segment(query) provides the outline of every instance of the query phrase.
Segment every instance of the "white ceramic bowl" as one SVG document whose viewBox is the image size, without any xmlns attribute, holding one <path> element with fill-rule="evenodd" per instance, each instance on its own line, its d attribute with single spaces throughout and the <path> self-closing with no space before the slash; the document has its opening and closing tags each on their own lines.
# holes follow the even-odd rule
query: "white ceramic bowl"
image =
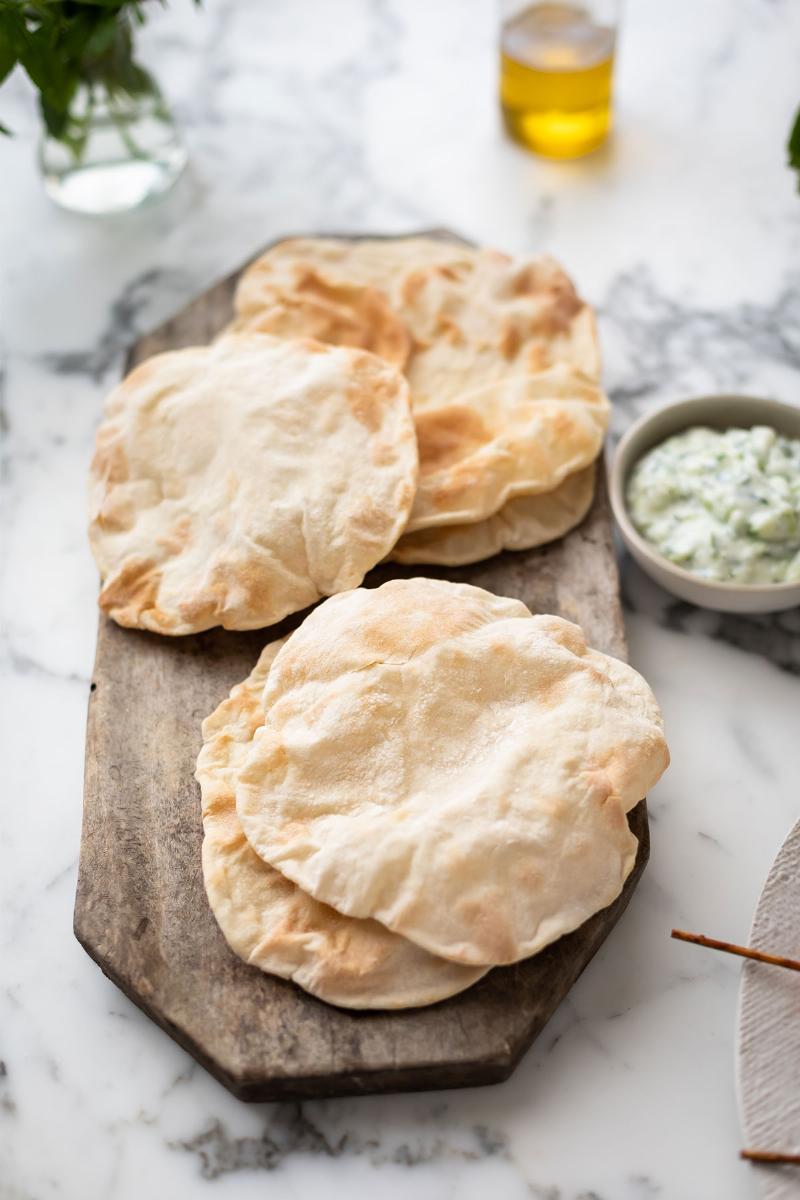
<svg viewBox="0 0 800 1200">
<path fill-rule="evenodd" d="M 784 610 L 800 605 L 800 582 L 773 584 L 745 584 L 705 580 L 676 565 L 662 555 L 636 530 L 628 513 L 625 498 L 626 483 L 631 469 L 646 451 L 673 434 L 692 426 L 700 425 L 721 428 L 769 425 L 785 436 L 800 438 L 800 408 L 766 398 L 721 394 L 697 397 L 669 404 L 643 416 L 630 428 L 618 445 L 611 468 L 609 481 L 611 506 L 625 544 L 635 560 L 660 585 L 679 597 L 700 606 L 734 613 L 760 613 Z"/>
</svg>

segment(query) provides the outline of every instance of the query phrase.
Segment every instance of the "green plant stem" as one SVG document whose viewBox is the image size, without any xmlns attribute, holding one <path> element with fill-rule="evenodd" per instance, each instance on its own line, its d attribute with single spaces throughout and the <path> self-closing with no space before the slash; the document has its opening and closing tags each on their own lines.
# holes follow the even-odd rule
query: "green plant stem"
<svg viewBox="0 0 800 1200">
<path fill-rule="evenodd" d="M 117 130 L 122 141 L 132 158 L 142 161 L 146 159 L 147 155 L 136 143 L 127 127 L 127 118 L 122 114 L 118 112 L 114 103 L 113 98 L 109 93 L 109 115 Z"/>
</svg>

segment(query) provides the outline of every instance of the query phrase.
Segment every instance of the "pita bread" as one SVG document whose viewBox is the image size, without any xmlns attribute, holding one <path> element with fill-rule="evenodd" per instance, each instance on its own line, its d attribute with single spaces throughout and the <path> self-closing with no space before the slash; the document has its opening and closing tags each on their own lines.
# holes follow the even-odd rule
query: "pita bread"
<svg viewBox="0 0 800 1200">
<path fill-rule="evenodd" d="M 596 386 L 600 368 L 594 316 L 559 265 L 549 258 L 515 261 L 502 253 L 426 237 L 390 240 L 291 239 L 272 248 L 244 273 L 235 296 L 239 323 L 279 333 L 284 329 L 366 347 L 402 363 L 410 384 L 421 463 L 420 486 L 407 531 L 480 522 L 498 512 L 511 497 L 553 490 L 570 474 L 589 464 L 598 454 L 608 423 L 608 402 Z M 317 321 L 318 307 L 308 307 L 308 298 L 350 293 L 362 289 L 373 299 L 356 315 L 352 301 L 348 318 Z M 387 316 L 393 312 L 398 325 L 390 329 Z"/>
<path fill-rule="evenodd" d="M 396 369 L 375 356 L 357 350 L 255 334 L 230 336 L 211 345 L 157 355 L 136 368 L 109 396 L 91 471 L 91 545 L 104 582 L 99 605 L 119 623 L 167 634 L 184 634 L 220 625 L 233 630 L 267 626 L 327 595 L 352 587 L 392 548 L 408 517 L 417 481 L 417 453 L 406 382 Z"/>
<path fill-rule="evenodd" d="M 658 707 L 645 681 L 628 666 L 588 648 L 580 628 L 555 616 L 514 615 L 459 629 L 461 593 L 453 590 L 449 621 L 445 606 L 422 638 L 408 638 L 404 617 L 423 609 L 431 580 L 409 580 L 337 597 L 316 609 L 276 658 L 265 689 L 266 722 L 254 738 L 236 788 L 237 813 L 248 840 L 258 854 L 306 891 L 352 917 L 373 918 L 433 953 L 467 965 L 514 962 L 543 948 L 616 899 L 633 865 L 637 847 L 625 815 L 657 780 L 669 761 Z M 323 652 L 327 610 L 332 611 L 328 658 Z M 370 633 L 360 632 L 370 611 Z"/>
<path fill-rule="evenodd" d="M 551 492 L 518 497 L 509 501 L 493 516 L 473 524 L 432 527 L 413 533 L 403 535 L 389 556 L 390 560 L 405 564 L 432 564 L 446 566 L 460 566 L 484 560 L 504 550 L 518 551 L 531 549 L 562 537 L 581 522 L 590 508 L 594 493 L 595 468 L 594 464 L 569 476 Z"/>
<path fill-rule="evenodd" d="M 476 261 L 480 252 L 476 248 L 450 239 L 413 236 L 393 238 L 290 238 L 272 246 L 243 272 L 236 290 L 235 309 L 238 316 L 248 318 L 256 316 L 273 303 L 276 294 L 296 294 L 302 290 L 302 282 L 309 274 L 334 286 L 353 285 L 378 289 L 386 296 L 393 308 L 397 306 L 404 277 L 408 271 L 442 264 L 452 270 L 463 269 Z"/>
<path fill-rule="evenodd" d="M 310 613 L 280 653 L 264 693 L 265 708 L 272 704 L 274 680 L 278 679 L 277 691 L 304 687 L 311 657 L 315 660 L 314 682 L 339 686 L 339 682 L 375 663 L 402 663 L 436 645 L 444 637 L 456 637 L 494 621 L 531 616 L 522 601 L 496 596 L 476 586 L 422 577 L 409 580 L 392 580 L 376 589 L 359 588 L 332 598 Z"/>
<path fill-rule="evenodd" d="M 244 962 L 294 982 L 325 1002 L 351 1008 L 408 1008 L 433 1003 L 468 987 L 486 972 L 434 957 L 372 920 L 354 920 L 316 901 L 257 856 L 244 837 L 234 809 L 234 779 L 256 731 L 264 721 L 262 693 L 273 659 L 284 642 L 267 644 L 250 676 L 203 723 L 204 744 L 198 759 L 196 776 L 201 788 L 204 832 L 203 859 L 204 881 L 211 909 L 229 946 Z"/>
<path fill-rule="evenodd" d="M 593 381 L 600 378 L 599 344 L 592 310 L 578 295 L 569 277 L 551 257 L 515 259 L 497 250 L 480 249 L 445 238 L 411 237 L 382 239 L 291 238 L 272 247 L 242 274 L 234 302 L 238 317 L 250 320 L 272 307 L 277 297 L 301 297 L 309 288 L 358 286 L 379 290 L 413 334 L 414 350 L 408 369 L 415 406 L 438 404 L 508 375 L 529 375 L 561 361 L 573 365 Z"/>
<path fill-rule="evenodd" d="M 301 277 L 292 280 L 291 285 L 276 279 L 268 291 L 264 289 L 261 307 L 253 314 L 240 315 L 230 328 L 240 332 L 260 332 L 282 337 L 311 337 L 329 344 L 355 347 L 372 352 L 402 368 L 411 351 L 411 339 L 405 324 L 393 311 L 383 293 L 375 288 L 356 284 L 331 281 L 310 267 Z"/>
<path fill-rule="evenodd" d="M 609 403 L 603 392 L 573 368 L 561 363 L 533 376 L 508 379 L 461 397 L 461 402 L 432 406 L 414 414 L 420 461 L 419 485 L 405 533 L 437 526 L 469 524 L 488 518 L 514 497 L 553 491 L 570 475 L 591 464 L 601 449 L 609 417 Z"/>
<path fill-rule="evenodd" d="M 567 274 L 550 258 L 514 260 L 496 250 L 479 250 L 470 263 L 435 264 L 407 272 L 402 280 L 397 308 L 414 338 L 414 352 L 406 368 L 415 410 L 461 401 L 463 397 L 493 382 L 534 374 L 558 363 L 569 364 L 595 383 L 601 377 L 598 342 L 592 309 L 578 296 Z"/>
<path fill-rule="evenodd" d="M 414 335 L 415 349 L 410 371 L 419 406 L 453 397 L 508 374 L 532 374 L 557 362 L 568 362 L 595 381 L 600 377 L 599 344 L 592 310 L 577 294 L 571 280 L 555 261 L 547 256 L 517 260 L 497 250 L 476 248 L 451 239 L 420 236 L 380 239 L 290 238 L 271 247 L 242 274 L 235 295 L 236 315 L 249 320 L 273 306 L 276 296 L 301 296 L 309 280 L 336 288 L 351 285 L 380 290 Z"/>
</svg>

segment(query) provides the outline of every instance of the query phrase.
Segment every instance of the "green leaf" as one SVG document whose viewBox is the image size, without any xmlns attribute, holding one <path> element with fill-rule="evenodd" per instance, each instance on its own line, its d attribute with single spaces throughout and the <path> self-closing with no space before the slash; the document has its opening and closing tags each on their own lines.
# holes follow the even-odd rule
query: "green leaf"
<svg viewBox="0 0 800 1200">
<path fill-rule="evenodd" d="M 111 93 L 126 93 L 133 96 L 149 93 L 158 96 L 158 90 L 150 74 L 134 60 L 132 29 L 144 21 L 155 0 L 0 0 L 0 85 L 19 63 L 38 90 L 41 115 L 48 133 L 68 144 L 86 139 L 84 133 L 77 134 L 81 121 L 70 115 L 76 94 L 82 85 L 88 85 L 90 98 L 92 84 L 102 85 Z M 0 132 L 7 132 L 1 124 Z"/>
<path fill-rule="evenodd" d="M 117 14 L 113 12 L 99 18 L 86 38 L 82 53 L 84 60 L 99 59 L 110 50 L 113 46 L 118 34 L 118 23 Z"/>
<path fill-rule="evenodd" d="M 26 32 L 19 59 L 32 81 L 39 90 L 43 105 L 51 110 L 66 113 L 79 82 L 79 75 L 75 68 L 75 64 L 68 61 L 58 54 L 58 28 L 52 21 L 43 21 L 36 30 Z"/>
<path fill-rule="evenodd" d="M 7 77 L 17 64 L 18 58 L 18 49 L 24 27 L 21 7 L 16 5 L 12 7 L 0 7 L 0 84 Z"/>
<path fill-rule="evenodd" d="M 787 147 L 788 155 L 788 163 L 791 168 L 798 172 L 798 191 L 800 191 L 800 109 L 798 109 L 789 138 Z"/>
<path fill-rule="evenodd" d="M 17 54 L 9 39 L 4 38 L 2 27 L 0 27 L 0 84 L 4 81 L 17 64 Z"/>
<path fill-rule="evenodd" d="M 0 7 L 0 85 L 4 82 L 17 65 L 18 58 L 16 47 L 19 25 L 19 15 L 16 11 L 6 10 Z M 11 130 L 0 121 L 0 134 L 10 135 Z"/>
</svg>

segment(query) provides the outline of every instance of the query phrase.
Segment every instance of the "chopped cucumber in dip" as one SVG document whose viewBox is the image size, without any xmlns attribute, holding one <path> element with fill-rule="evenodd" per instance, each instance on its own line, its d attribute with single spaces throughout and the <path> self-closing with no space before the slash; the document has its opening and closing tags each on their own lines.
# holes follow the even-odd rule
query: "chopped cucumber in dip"
<svg viewBox="0 0 800 1200">
<path fill-rule="evenodd" d="M 705 579 L 750 584 L 800 582 L 800 440 L 778 435 L 771 427 L 757 426 L 749 429 L 733 428 L 722 431 L 700 426 L 670 437 L 644 455 L 631 472 L 627 488 L 627 507 L 637 529 L 653 546 L 674 563 Z"/>
</svg>

